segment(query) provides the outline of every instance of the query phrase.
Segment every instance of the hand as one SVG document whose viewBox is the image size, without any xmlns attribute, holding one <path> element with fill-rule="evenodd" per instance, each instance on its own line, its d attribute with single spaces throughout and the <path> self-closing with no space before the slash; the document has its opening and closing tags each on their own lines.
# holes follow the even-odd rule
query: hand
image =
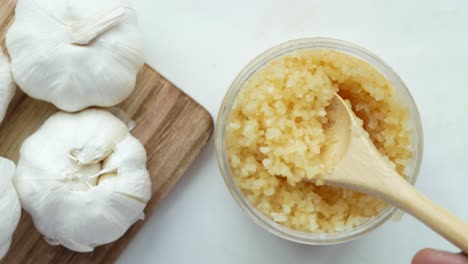
<svg viewBox="0 0 468 264">
<path fill-rule="evenodd" d="M 418 252 L 414 257 L 411 264 L 468 264 L 468 256 L 461 254 L 456 254 L 438 250 L 432 249 L 425 249 Z"/>
</svg>

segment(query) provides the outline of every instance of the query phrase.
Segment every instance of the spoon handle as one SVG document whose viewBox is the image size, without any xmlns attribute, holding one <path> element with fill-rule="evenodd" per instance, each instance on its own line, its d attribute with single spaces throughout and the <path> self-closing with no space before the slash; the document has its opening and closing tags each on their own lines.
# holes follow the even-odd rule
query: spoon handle
<svg viewBox="0 0 468 264">
<path fill-rule="evenodd" d="M 392 177 L 393 182 L 392 187 L 395 190 L 390 190 L 380 193 L 380 198 L 400 208 L 418 219 L 432 229 L 461 249 L 466 255 L 468 252 L 468 223 L 462 220 L 444 208 L 435 203 L 418 191 L 401 177 Z"/>
<path fill-rule="evenodd" d="M 454 244 L 468 254 L 468 224 L 451 213 L 447 210 L 436 204 L 419 192 L 402 177 L 401 177 L 383 156 L 378 151 L 370 140 L 362 133 L 358 137 L 353 137 L 350 142 L 348 152 L 343 159 L 339 162 L 334 171 L 331 175 L 327 176 L 326 181 L 332 184 L 363 192 L 380 199 L 403 210 L 412 215 Z"/>
</svg>

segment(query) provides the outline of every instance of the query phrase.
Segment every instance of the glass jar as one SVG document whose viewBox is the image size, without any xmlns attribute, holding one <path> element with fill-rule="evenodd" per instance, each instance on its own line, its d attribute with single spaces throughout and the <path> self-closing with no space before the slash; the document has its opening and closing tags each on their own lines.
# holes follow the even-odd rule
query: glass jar
<svg viewBox="0 0 468 264">
<path fill-rule="evenodd" d="M 413 130 L 412 141 L 414 153 L 414 158 L 407 167 L 407 173 L 409 177 L 409 182 L 414 185 L 418 175 L 421 163 L 423 151 L 423 134 L 421 120 L 415 103 L 407 87 L 397 74 L 382 60 L 367 50 L 351 43 L 339 40 L 326 38 L 309 38 L 290 41 L 271 48 L 257 57 L 244 68 L 233 82 L 228 91 L 221 106 L 218 116 L 215 134 L 216 150 L 221 173 L 228 188 L 237 203 L 248 215 L 254 222 L 264 229 L 282 238 L 304 244 L 321 245 L 343 243 L 360 237 L 374 230 L 388 220 L 396 210 L 394 207 L 389 206 L 369 221 L 349 231 L 333 233 L 309 233 L 293 230 L 275 222 L 256 209 L 248 200 L 237 186 L 230 169 L 226 148 L 226 122 L 236 98 L 248 79 L 267 63 L 276 58 L 293 51 L 308 49 L 330 49 L 343 52 L 361 59 L 377 68 L 392 84 L 402 101 L 410 111 L 410 124 Z"/>
</svg>

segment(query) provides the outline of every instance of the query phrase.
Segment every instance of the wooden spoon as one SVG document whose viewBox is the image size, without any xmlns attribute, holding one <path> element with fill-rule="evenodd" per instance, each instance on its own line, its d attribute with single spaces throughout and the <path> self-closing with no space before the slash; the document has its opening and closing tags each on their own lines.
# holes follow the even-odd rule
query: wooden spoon
<svg viewBox="0 0 468 264">
<path fill-rule="evenodd" d="M 468 224 L 451 213 L 433 202 L 420 193 L 414 188 L 397 173 L 388 160 L 376 148 L 353 113 L 339 95 L 335 95 L 330 106 L 329 116 L 333 121 L 328 132 L 336 134 L 337 142 L 324 152 L 326 159 L 336 159 L 336 164 L 330 174 L 325 176 L 320 176 L 311 180 L 322 181 L 326 184 L 338 186 L 368 194 L 380 199 L 401 209 L 412 215 L 468 254 Z"/>
</svg>

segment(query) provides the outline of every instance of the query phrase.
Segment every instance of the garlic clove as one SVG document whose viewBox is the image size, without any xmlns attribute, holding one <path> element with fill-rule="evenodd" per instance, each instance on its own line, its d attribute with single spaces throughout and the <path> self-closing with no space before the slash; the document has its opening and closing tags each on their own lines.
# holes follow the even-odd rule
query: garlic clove
<svg viewBox="0 0 468 264">
<path fill-rule="evenodd" d="M 135 10 L 131 6 L 128 0 L 71 0 L 67 1 L 59 0 L 22 0 L 17 3 L 15 20 L 7 33 L 6 42 L 12 61 L 11 66 L 13 75 L 20 88 L 30 96 L 37 99 L 51 102 L 59 108 L 66 111 L 78 111 L 91 106 L 99 106 L 106 107 L 116 105 L 128 97 L 135 87 L 136 77 L 144 62 L 142 37 L 138 27 Z"/>
<path fill-rule="evenodd" d="M 109 157 L 104 164 L 104 168 L 119 168 L 117 172 L 121 175 L 125 175 L 127 177 L 115 177 L 117 174 L 108 174 L 100 178 L 98 182 L 103 183 L 100 187 L 107 190 L 112 189 L 119 193 L 127 195 L 130 197 L 134 197 L 142 201 L 149 200 L 151 194 L 151 190 L 145 187 L 149 184 L 149 173 L 147 177 L 140 177 L 140 174 L 149 172 L 148 171 L 140 169 L 145 167 L 146 153 L 141 144 L 134 137 L 127 137 L 116 147 L 114 154 Z M 133 181 L 129 182 L 126 180 L 127 178 L 134 179 Z"/>
<path fill-rule="evenodd" d="M 142 144 L 130 134 L 124 123 L 111 114 L 102 110 L 91 109 L 75 114 L 61 112 L 53 115 L 33 134 L 22 144 L 16 175 L 14 179 L 24 209 L 30 213 L 36 227 L 52 245 L 60 244 L 74 251 L 83 252 L 92 251 L 94 247 L 112 242 L 120 237 L 137 221 L 142 218 L 144 209 L 151 196 L 151 181 L 146 166 L 146 153 Z"/>
<path fill-rule="evenodd" d="M 9 104 L 13 97 L 15 93 L 15 86 L 10 70 L 10 66 L 8 61 L 6 57 L 3 53 L 0 46 L 0 124 L 4 118 Z"/>
<path fill-rule="evenodd" d="M 15 172 L 15 166 L 13 162 L 4 158 L 0 158 L 0 261 L 5 256 L 10 247 L 12 235 L 15 230 L 20 219 L 21 211 L 20 203 L 16 192 L 11 180 Z"/>
</svg>

